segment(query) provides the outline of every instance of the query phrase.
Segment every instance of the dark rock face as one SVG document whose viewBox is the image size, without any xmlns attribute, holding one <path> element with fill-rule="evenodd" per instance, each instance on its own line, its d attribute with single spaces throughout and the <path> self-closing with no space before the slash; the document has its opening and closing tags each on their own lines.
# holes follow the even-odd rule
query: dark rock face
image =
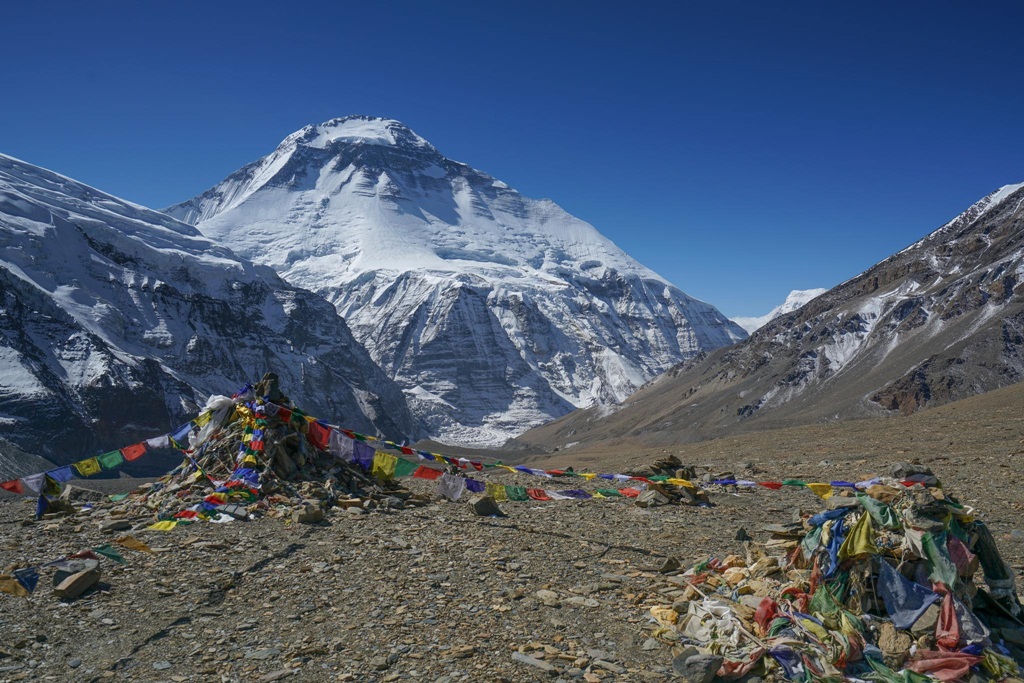
<svg viewBox="0 0 1024 683">
<path fill-rule="evenodd" d="M 751 428 L 772 427 L 891 413 L 905 414 L 1018 382 L 1024 377 L 1024 283 L 1024 185 L 1003 187 L 924 239 L 794 311 L 773 320 L 742 343 L 680 365 L 626 401 L 613 415 L 601 417 L 583 411 L 523 436 L 521 442 L 555 446 L 561 442 L 603 438 L 614 433 L 631 433 L 661 443 L 677 442 Z"/>
<path fill-rule="evenodd" d="M 134 206 L 42 169 L 0 155 L 0 306 L 0 436 L 26 451 L 61 464 L 162 433 L 194 414 L 194 405 L 214 393 L 228 393 L 274 369 L 292 400 L 310 413 L 366 431 L 413 438 L 424 434 L 398 387 L 380 370 L 327 301 L 283 282 L 269 269 L 257 267 L 205 239 L 194 229 L 164 215 Z"/>
</svg>

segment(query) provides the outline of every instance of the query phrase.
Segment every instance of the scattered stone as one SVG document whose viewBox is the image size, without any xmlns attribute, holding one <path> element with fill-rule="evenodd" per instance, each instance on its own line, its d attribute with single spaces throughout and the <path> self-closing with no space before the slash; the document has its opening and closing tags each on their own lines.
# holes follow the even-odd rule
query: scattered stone
<svg viewBox="0 0 1024 683">
<path fill-rule="evenodd" d="M 494 516 L 500 517 L 505 516 L 498 506 L 494 498 L 490 496 L 480 495 L 476 495 L 470 498 L 469 502 L 473 510 L 476 515 L 489 517 Z"/>
<path fill-rule="evenodd" d="M 715 677 L 724 660 L 723 656 L 706 654 L 691 654 L 687 657 L 687 651 L 673 659 L 673 670 L 687 683 L 710 683 Z"/>
<path fill-rule="evenodd" d="M 676 571 L 681 568 L 681 563 L 676 557 L 670 556 L 664 560 L 657 570 L 660 573 L 668 573 Z"/>
<path fill-rule="evenodd" d="M 520 652 L 514 652 L 512 655 L 512 659 L 523 664 L 539 669 L 553 676 L 558 674 L 558 669 L 552 665 L 544 661 L 525 654 Z"/>
<path fill-rule="evenodd" d="M 172 664 L 168 661 L 158 661 L 153 663 L 152 668 L 156 670 L 166 670 L 172 668 Z"/>
<path fill-rule="evenodd" d="M 76 573 L 69 576 L 60 583 L 54 590 L 55 596 L 61 599 L 68 600 L 74 600 L 99 581 L 100 573 L 99 569 L 88 569 L 88 570 Z"/>
<path fill-rule="evenodd" d="M 534 596 L 543 604 L 550 607 L 560 607 L 561 602 L 557 594 L 553 591 L 544 589 L 535 592 Z"/>
<path fill-rule="evenodd" d="M 311 524 L 317 523 L 323 521 L 324 517 L 323 509 L 318 504 L 311 502 L 306 502 L 299 507 L 293 510 L 292 515 L 292 521 L 296 523 Z"/>
</svg>

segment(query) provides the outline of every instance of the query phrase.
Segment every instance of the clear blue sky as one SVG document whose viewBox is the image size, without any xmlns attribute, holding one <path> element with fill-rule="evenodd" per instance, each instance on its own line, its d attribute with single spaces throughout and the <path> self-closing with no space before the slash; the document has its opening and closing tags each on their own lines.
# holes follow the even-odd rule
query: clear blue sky
<svg viewBox="0 0 1024 683">
<path fill-rule="evenodd" d="M 275 147 L 284 136 L 306 124 L 357 112 L 401 119 L 449 156 L 495 175 L 531 197 L 550 197 L 689 293 L 735 316 L 764 314 L 792 289 L 835 285 L 929 232 L 999 185 L 1024 181 L 1024 8 L 1013 0 L 908 2 L 736 2 L 668 3 L 534 2 L 251 2 L 16 2 L 5 7 L 0 54 L 0 151 L 47 167 L 144 205 L 160 207 L 189 198 Z"/>
</svg>

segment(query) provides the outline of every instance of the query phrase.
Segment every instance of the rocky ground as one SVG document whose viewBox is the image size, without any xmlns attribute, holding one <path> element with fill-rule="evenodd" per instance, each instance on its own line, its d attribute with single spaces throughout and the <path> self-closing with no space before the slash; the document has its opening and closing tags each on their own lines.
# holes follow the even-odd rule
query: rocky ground
<svg viewBox="0 0 1024 683">
<path fill-rule="evenodd" d="M 11 497 L 0 501 L 0 570 L 43 562 L 129 534 L 151 546 L 153 554 L 123 549 L 126 565 L 103 560 L 101 585 L 74 601 L 55 598 L 45 569 L 38 590 L 28 599 L 0 594 L 0 680 L 268 681 L 284 679 L 310 681 L 670 681 L 674 642 L 656 636 L 650 606 L 671 603 L 680 590 L 675 576 L 657 571 L 672 556 L 685 566 L 704 558 L 743 552 L 736 533 L 741 527 L 757 540 L 766 540 L 765 524 L 791 521 L 795 512 L 822 510 L 823 502 L 807 489 L 712 491 L 713 507 L 668 506 L 641 509 L 628 499 L 500 503 L 506 518 L 478 518 L 465 502 L 438 502 L 416 509 L 362 512 L 333 509 L 321 524 L 290 524 L 279 517 L 226 524 L 195 524 L 164 532 L 142 530 L 152 519 L 136 518 L 133 531 L 102 532 L 103 511 L 31 523 L 32 505 Z M 990 408 L 939 409 L 899 422 L 831 425 L 720 440 L 673 450 L 700 473 L 730 471 L 751 479 L 858 479 L 885 472 L 895 460 L 916 458 L 931 466 L 952 494 L 978 509 L 1019 578 L 1024 571 L 1024 497 L 1020 492 L 1020 419 L 1016 404 L 996 403 Z M 621 450 L 583 454 L 557 454 L 547 463 L 584 465 L 594 471 L 639 469 L 662 450 Z M 576 488 L 582 484 L 488 471 L 495 482 L 553 488 Z M 435 482 L 403 479 L 414 492 L 432 492 Z"/>
</svg>

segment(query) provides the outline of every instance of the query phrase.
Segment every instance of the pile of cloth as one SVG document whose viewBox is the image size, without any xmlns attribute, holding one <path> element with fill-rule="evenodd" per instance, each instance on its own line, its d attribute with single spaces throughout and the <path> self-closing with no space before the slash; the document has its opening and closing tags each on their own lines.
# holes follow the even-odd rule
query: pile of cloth
<svg viewBox="0 0 1024 683">
<path fill-rule="evenodd" d="M 727 680 L 757 675 L 801 681 L 859 680 L 884 682 L 1000 680 L 1019 675 L 1018 664 L 1024 663 L 1024 617 L 1011 568 L 1000 558 L 992 533 L 971 511 L 939 487 L 886 478 L 861 491 L 852 489 L 826 499 L 827 508 L 794 524 L 769 524 L 770 539 L 765 543 L 746 542 L 746 555 L 704 561 L 677 577 L 686 590 L 672 607 L 660 605 L 650 609 L 661 633 L 697 648 L 703 658 L 715 654 L 716 675 Z"/>
<path fill-rule="evenodd" d="M 426 504 L 430 500 L 414 495 L 387 476 L 339 456 L 330 445 L 332 430 L 292 405 L 276 386 L 276 377 L 269 375 L 255 387 L 247 387 L 231 397 L 212 396 L 198 417 L 169 437 L 170 444 L 182 450 L 183 463 L 158 481 L 144 485 L 130 493 L 112 497 L 115 503 L 114 515 L 151 515 L 158 530 L 169 530 L 178 524 L 205 521 L 221 523 L 264 516 L 291 516 L 297 521 L 319 521 L 328 507 L 366 507 Z"/>
</svg>

